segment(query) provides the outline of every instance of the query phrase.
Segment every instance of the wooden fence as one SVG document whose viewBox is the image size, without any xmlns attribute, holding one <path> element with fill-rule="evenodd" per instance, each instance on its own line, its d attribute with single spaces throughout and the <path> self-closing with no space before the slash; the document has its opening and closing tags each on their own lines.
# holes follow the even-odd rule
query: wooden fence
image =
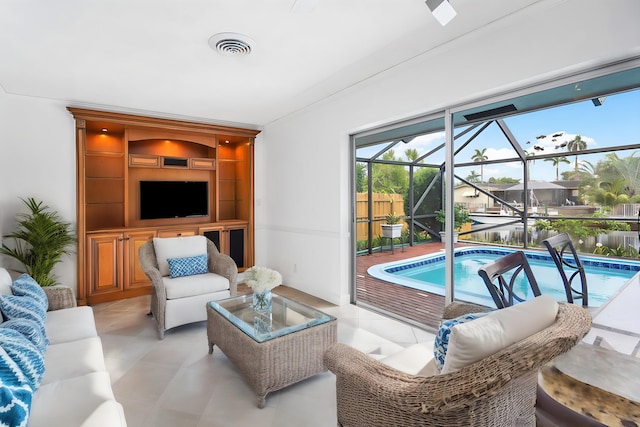
<svg viewBox="0 0 640 427">
<path fill-rule="evenodd" d="M 372 193 L 372 218 L 373 226 L 372 231 L 374 237 L 382 235 L 381 224 L 386 223 L 386 218 L 388 214 L 393 213 L 399 216 L 405 216 L 403 196 L 399 194 Z M 356 217 L 357 221 L 356 232 L 357 240 L 363 240 L 368 238 L 368 222 L 359 222 L 368 220 L 368 193 L 357 193 L 356 200 Z M 404 220 L 401 220 L 400 223 L 406 224 Z"/>
</svg>

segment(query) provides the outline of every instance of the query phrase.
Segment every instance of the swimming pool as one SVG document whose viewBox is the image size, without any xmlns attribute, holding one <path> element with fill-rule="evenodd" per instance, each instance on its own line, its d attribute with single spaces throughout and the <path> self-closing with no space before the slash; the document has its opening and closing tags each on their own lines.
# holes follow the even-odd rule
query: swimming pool
<svg viewBox="0 0 640 427">
<path fill-rule="evenodd" d="M 433 293 L 444 295 L 445 271 L 445 260 L 444 251 L 435 254 L 371 266 L 367 272 L 373 277 L 400 285 Z M 495 306 L 483 281 L 477 273 L 480 267 L 515 250 L 495 247 L 470 248 L 456 248 L 454 266 L 455 298 L 491 306 Z M 640 262 L 579 255 L 587 276 L 590 306 L 599 306 L 605 302 L 636 274 L 640 271 Z M 541 293 L 551 295 L 559 301 L 567 301 L 560 276 L 552 259 L 548 253 L 535 251 L 524 251 L 539 285 Z M 518 295 L 526 295 L 531 298 L 531 291 L 527 281 L 523 278 L 517 283 Z"/>
</svg>

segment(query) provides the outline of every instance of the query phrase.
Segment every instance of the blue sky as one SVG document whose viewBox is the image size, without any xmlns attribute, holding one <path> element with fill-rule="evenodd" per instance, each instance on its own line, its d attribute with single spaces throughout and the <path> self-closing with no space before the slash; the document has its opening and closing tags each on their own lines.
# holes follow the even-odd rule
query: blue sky
<svg viewBox="0 0 640 427">
<path fill-rule="evenodd" d="M 562 143 L 570 140 L 579 134 L 587 144 L 587 148 L 597 148 L 633 144 L 640 144 L 640 90 L 607 96 L 602 105 L 597 107 L 590 100 L 506 118 L 505 121 L 524 150 L 544 154 L 565 152 L 570 164 L 560 164 L 559 173 L 575 168 L 575 155 L 571 154 L 564 148 L 555 148 Z M 493 124 L 456 156 L 456 162 L 470 162 L 476 149 L 487 148 L 488 159 L 515 158 L 515 153 L 495 124 Z M 418 137 L 408 144 L 400 144 L 395 147 L 395 155 L 405 158 L 404 151 L 408 148 L 417 148 L 419 153 L 426 153 L 444 141 L 444 132 L 439 132 Z M 484 168 L 484 179 L 503 177 L 522 178 L 522 171 L 520 163 L 487 165 Z M 531 179 L 551 181 L 555 179 L 556 172 L 551 162 L 542 160 L 531 163 Z M 474 170 L 480 175 L 480 167 L 456 168 L 456 174 L 465 177 Z M 587 160 L 595 166 L 598 160 L 604 158 L 604 154 L 578 156 L 580 160 Z M 357 151 L 359 156 L 371 155 L 379 150 L 384 144 Z M 445 159 L 442 150 L 429 158 L 427 163 L 439 163 Z M 618 153 L 622 158 L 631 155 L 634 150 L 629 150 Z M 534 144 L 543 150 L 533 150 Z M 543 134 L 546 138 L 536 139 Z M 561 136 L 553 137 L 561 132 Z"/>
</svg>

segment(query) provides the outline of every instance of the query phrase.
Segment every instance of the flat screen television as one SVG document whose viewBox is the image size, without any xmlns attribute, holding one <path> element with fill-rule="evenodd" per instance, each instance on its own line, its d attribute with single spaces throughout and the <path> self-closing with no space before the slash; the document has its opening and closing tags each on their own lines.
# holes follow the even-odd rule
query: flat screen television
<svg viewBox="0 0 640 427">
<path fill-rule="evenodd" d="M 208 182 L 204 181 L 140 181 L 140 219 L 144 220 L 149 219 L 195 217 L 208 215 L 209 196 L 208 189 Z"/>
</svg>

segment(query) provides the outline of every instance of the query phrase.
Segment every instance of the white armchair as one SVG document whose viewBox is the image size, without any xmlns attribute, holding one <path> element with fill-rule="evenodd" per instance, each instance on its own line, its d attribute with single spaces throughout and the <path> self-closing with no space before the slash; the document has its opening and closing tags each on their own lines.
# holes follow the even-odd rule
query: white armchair
<svg viewBox="0 0 640 427">
<path fill-rule="evenodd" d="M 203 236 L 190 236 L 173 238 L 155 238 L 141 246 L 139 252 L 140 263 L 143 270 L 151 280 L 153 285 L 150 310 L 155 320 L 160 340 L 164 338 L 165 331 L 174 327 L 190 323 L 206 320 L 206 302 L 236 296 L 237 286 L 237 266 L 230 257 L 219 252 L 214 243 Z M 204 255 L 206 255 L 206 266 L 202 264 Z"/>
</svg>

